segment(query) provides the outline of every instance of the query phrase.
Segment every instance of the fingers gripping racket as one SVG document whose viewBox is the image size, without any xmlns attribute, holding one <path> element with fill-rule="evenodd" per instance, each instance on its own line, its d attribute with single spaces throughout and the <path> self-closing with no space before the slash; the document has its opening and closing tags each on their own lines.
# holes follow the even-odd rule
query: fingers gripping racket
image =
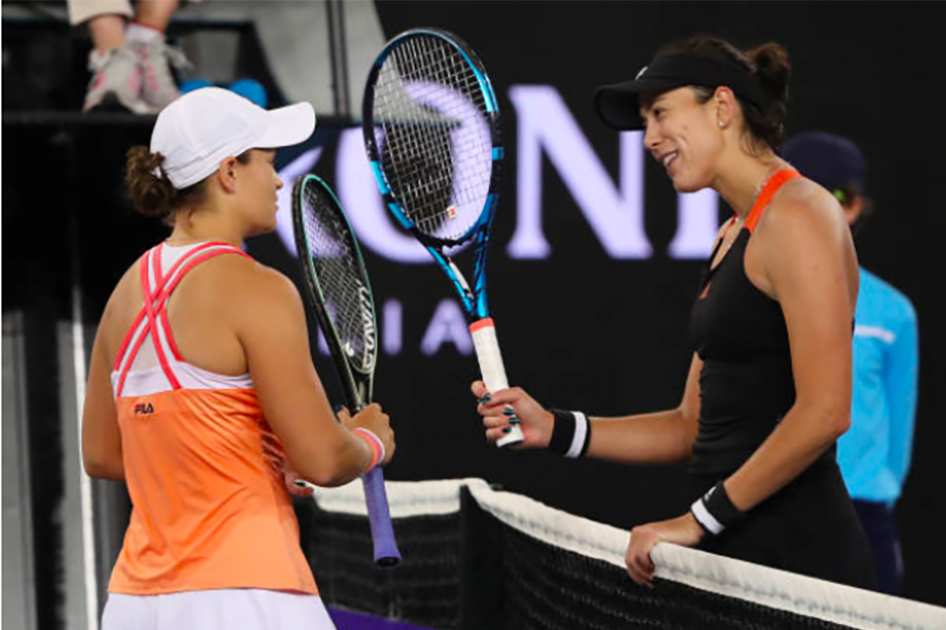
<svg viewBox="0 0 946 630">
<path fill-rule="evenodd" d="M 369 73 L 363 104 L 363 133 L 369 160 L 386 205 L 399 223 L 426 247 L 455 288 L 468 319 L 482 375 L 488 391 L 494 392 L 509 387 L 487 301 L 485 267 L 490 231 L 497 204 L 503 154 L 498 104 L 482 62 L 466 44 L 450 33 L 430 28 L 410 30 L 392 39 L 380 54 Z M 471 286 L 448 254 L 448 249 L 470 243 L 473 247 L 475 260 Z M 524 438 L 515 418 L 511 418 L 512 431 L 496 443 L 505 446 L 521 442 Z"/>
<path fill-rule="evenodd" d="M 292 211 L 296 244 L 308 295 L 336 366 L 349 408 L 355 414 L 371 401 L 374 371 L 378 350 L 376 317 L 372 293 L 360 250 L 353 232 L 337 199 L 325 182 L 312 174 L 299 179 L 294 186 Z M 381 468 L 377 466 L 363 477 L 367 508 L 374 545 L 375 562 L 382 566 L 394 566 L 401 558 L 394 536 Z"/>
</svg>

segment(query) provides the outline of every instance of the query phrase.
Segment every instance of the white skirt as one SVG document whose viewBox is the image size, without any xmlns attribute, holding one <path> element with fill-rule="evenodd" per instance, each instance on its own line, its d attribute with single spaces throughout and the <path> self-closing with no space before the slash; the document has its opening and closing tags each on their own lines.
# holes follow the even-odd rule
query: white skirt
<svg viewBox="0 0 946 630">
<path fill-rule="evenodd" d="M 258 589 L 219 589 L 144 596 L 110 593 L 103 613 L 102 630 L 336 630 L 319 596 Z"/>
</svg>

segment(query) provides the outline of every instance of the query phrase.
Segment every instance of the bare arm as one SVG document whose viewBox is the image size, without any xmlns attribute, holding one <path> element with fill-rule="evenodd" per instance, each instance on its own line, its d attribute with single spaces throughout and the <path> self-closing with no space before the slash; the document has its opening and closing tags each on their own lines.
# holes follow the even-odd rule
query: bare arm
<svg viewBox="0 0 946 630">
<path fill-rule="evenodd" d="M 124 474 L 121 436 L 110 378 L 111 371 L 109 361 L 102 337 L 109 316 L 107 308 L 103 317 L 93 347 L 81 428 L 81 439 L 83 466 L 89 476 L 96 478 L 124 481 Z"/>
<path fill-rule="evenodd" d="M 238 335 L 245 351 L 249 367 L 265 416 L 282 442 L 290 464 L 304 478 L 321 487 L 342 485 L 360 476 L 368 467 L 372 456 L 370 447 L 337 421 L 312 363 L 304 309 L 298 292 L 289 280 L 274 271 L 255 265 L 241 277 L 247 289 L 240 298 L 237 320 Z M 371 405 L 356 416 L 353 423 L 371 429 L 385 442 L 389 459 L 393 451 L 393 437 L 386 417 L 377 405 Z"/>
<path fill-rule="evenodd" d="M 591 425 L 591 440 L 586 456 L 624 463 L 652 464 L 677 462 L 689 459 L 692 454 L 692 446 L 697 436 L 700 411 L 700 389 L 699 378 L 703 364 L 702 360 L 694 353 L 687 378 L 683 398 L 677 408 L 660 412 L 615 418 L 589 417 Z M 554 416 L 518 387 L 494 394 L 490 401 L 480 404 L 478 410 L 483 419 L 487 439 L 494 442 L 500 439 L 508 425 L 508 418 L 501 413 L 504 405 L 512 405 L 521 424 L 525 439 L 520 448 L 547 448 L 553 431 Z M 713 251 L 731 229 L 741 224 L 728 221 L 719 230 L 713 246 Z M 484 383 L 477 381 L 472 384 L 473 394 L 482 400 L 487 391 Z"/>
<path fill-rule="evenodd" d="M 695 354 L 691 365 L 683 399 L 679 407 L 669 411 L 616 418 L 590 418 L 592 429 L 587 456 L 625 463 L 669 463 L 688 459 L 697 433 L 699 410 L 699 378 L 702 362 Z M 511 405 L 520 421 L 525 438 L 523 447 L 548 448 L 554 426 L 554 416 L 520 388 L 510 388 L 491 395 L 490 400 L 479 404 L 478 411 L 483 417 L 487 440 L 496 441 L 504 435 L 503 431 L 508 425 L 509 418 L 502 413 L 505 406 Z M 473 394 L 481 398 L 486 394 L 485 384 L 478 380 L 472 387 Z"/>
<path fill-rule="evenodd" d="M 762 263 L 771 291 L 779 301 L 787 323 L 796 391 L 796 402 L 774 431 L 741 468 L 725 482 L 726 490 L 735 506 L 742 510 L 749 510 L 784 487 L 815 461 L 850 426 L 851 384 L 851 323 L 856 299 L 851 299 L 851 268 L 856 266 L 850 235 L 834 202 L 818 196 L 810 195 L 801 200 L 790 199 L 776 212 L 770 212 L 761 243 Z"/>
</svg>

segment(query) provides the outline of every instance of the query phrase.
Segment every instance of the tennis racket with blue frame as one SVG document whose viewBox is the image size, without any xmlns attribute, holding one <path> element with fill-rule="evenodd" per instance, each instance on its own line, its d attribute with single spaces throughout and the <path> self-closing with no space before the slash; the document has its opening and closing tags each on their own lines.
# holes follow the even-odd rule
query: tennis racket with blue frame
<svg viewBox="0 0 946 630">
<path fill-rule="evenodd" d="M 368 157 L 384 202 L 399 224 L 424 245 L 452 283 L 467 317 L 484 382 L 491 393 L 509 387 L 486 294 L 486 259 L 492 225 L 496 211 L 504 154 L 497 101 L 485 68 L 476 53 L 455 35 L 438 29 L 418 28 L 400 34 L 385 46 L 369 72 L 363 103 L 363 132 Z M 474 251 L 473 283 L 469 284 L 449 254 L 464 245 L 471 245 Z M 496 443 L 504 447 L 524 441 L 516 417 L 511 417 L 511 432 Z"/>
<path fill-rule="evenodd" d="M 335 363 L 349 409 L 353 415 L 371 402 L 374 374 L 378 350 L 378 329 L 372 291 L 358 242 L 340 204 L 328 185 L 315 175 L 305 175 L 294 184 L 292 212 L 298 257 L 306 283 L 307 294 Z M 394 535 L 381 467 L 377 466 L 363 476 L 367 508 L 374 547 L 375 562 L 382 566 L 395 566 L 401 558 Z"/>
</svg>

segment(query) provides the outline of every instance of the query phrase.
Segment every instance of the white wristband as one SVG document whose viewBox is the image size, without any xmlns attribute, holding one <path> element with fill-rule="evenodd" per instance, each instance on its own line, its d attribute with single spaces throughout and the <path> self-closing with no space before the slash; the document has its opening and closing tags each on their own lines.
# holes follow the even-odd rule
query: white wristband
<svg viewBox="0 0 946 630">
<path fill-rule="evenodd" d="M 702 497 L 694 502 L 691 507 L 691 511 L 698 522 L 703 528 L 715 535 L 719 534 L 725 529 L 724 525 L 717 520 L 707 509 Z"/>
<path fill-rule="evenodd" d="M 570 447 L 565 454 L 565 458 L 580 458 L 585 448 L 585 443 L 588 436 L 588 419 L 584 413 L 577 411 L 572 411 L 575 421 L 575 429 Z"/>
</svg>

